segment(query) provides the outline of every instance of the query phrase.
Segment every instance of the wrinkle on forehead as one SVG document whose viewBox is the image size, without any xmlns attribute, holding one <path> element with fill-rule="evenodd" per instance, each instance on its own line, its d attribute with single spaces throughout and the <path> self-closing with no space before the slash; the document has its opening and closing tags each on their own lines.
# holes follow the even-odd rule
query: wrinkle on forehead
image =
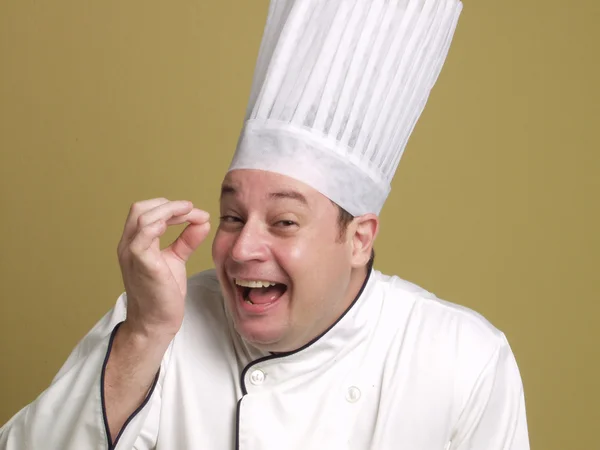
<svg viewBox="0 0 600 450">
<path fill-rule="evenodd" d="M 312 203 L 312 188 L 299 181 L 281 175 L 268 173 L 262 173 L 260 174 L 252 174 L 248 180 L 245 176 L 241 179 L 236 179 L 228 174 L 222 184 L 220 199 L 222 200 L 228 197 L 241 197 L 248 193 L 248 190 L 259 189 L 265 192 L 259 192 L 260 196 L 265 200 L 272 201 L 280 201 L 291 200 L 306 208 L 310 208 Z M 313 191 L 320 197 L 323 195 L 317 191 Z"/>
<path fill-rule="evenodd" d="M 300 204 L 305 207 L 310 208 L 309 203 L 305 195 L 299 192 L 294 190 L 287 189 L 285 190 L 279 190 L 267 193 L 265 197 L 270 200 L 278 201 L 279 200 L 292 200 Z M 233 186 L 228 184 L 225 184 L 222 186 L 220 199 L 222 200 L 228 196 L 237 197 L 239 194 L 239 190 Z"/>
</svg>

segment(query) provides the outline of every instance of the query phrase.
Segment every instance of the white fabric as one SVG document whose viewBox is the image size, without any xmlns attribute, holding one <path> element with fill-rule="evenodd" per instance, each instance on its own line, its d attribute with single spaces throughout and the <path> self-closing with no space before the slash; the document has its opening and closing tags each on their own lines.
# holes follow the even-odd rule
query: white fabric
<svg viewBox="0 0 600 450">
<path fill-rule="evenodd" d="M 272 0 L 256 67 L 246 119 L 230 169 L 255 169 L 271 171 L 292 177 L 313 187 L 355 216 L 367 213 L 379 213 L 390 191 L 390 184 L 410 135 L 444 64 L 463 4 L 457 0 Z"/>
<path fill-rule="evenodd" d="M 484 450 L 529 450 L 523 391 L 519 371 L 504 335 L 473 311 L 445 302 L 408 282 L 373 271 L 360 298 L 332 329 L 310 346 L 293 354 L 260 360 L 264 355 L 238 338 L 224 311 L 220 288 L 213 270 L 190 278 L 184 323 L 163 360 L 159 381 L 146 406 L 129 422 L 116 450 L 232 449 L 249 450 L 337 449 Z M 100 397 L 100 375 L 111 329 L 125 317 L 125 299 L 122 295 L 115 308 L 78 345 L 50 387 L 0 430 L 0 450 L 76 450 L 107 449 Z M 236 448 L 236 418 L 239 400 L 239 442 Z"/>
</svg>

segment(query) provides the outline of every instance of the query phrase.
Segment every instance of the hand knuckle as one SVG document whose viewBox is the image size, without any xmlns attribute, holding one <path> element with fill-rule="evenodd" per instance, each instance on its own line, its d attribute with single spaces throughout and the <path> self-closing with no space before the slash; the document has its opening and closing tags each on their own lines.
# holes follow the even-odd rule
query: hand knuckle
<svg viewBox="0 0 600 450">
<path fill-rule="evenodd" d="M 131 255 L 137 255 L 138 247 L 134 241 L 132 241 L 127 247 L 127 253 L 129 253 Z"/>
<path fill-rule="evenodd" d="M 132 203 L 130 207 L 130 213 L 133 214 L 139 211 L 140 207 L 141 207 L 140 204 L 142 202 L 134 202 L 136 203 Z"/>
<path fill-rule="evenodd" d="M 137 222 L 138 228 L 140 228 L 142 231 L 148 224 L 148 217 L 146 214 L 142 214 L 137 218 Z"/>
</svg>

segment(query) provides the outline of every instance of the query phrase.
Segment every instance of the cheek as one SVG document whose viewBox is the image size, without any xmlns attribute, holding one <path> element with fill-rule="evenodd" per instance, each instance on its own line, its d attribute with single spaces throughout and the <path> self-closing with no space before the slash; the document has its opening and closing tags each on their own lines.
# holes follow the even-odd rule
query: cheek
<svg viewBox="0 0 600 450">
<path fill-rule="evenodd" d="M 346 268 L 346 252 L 342 244 L 336 242 L 334 238 L 314 236 L 313 238 L 279 246 L 277 254 L 278 263 L 296 283 L 296 288 L 302 291 L 307 290 L 321 290 L 323 285 L 331 281 L 331 277 L 337 278 Z"/>
<path fill-rule="evenodd" d="M 295 240 L 287 242 L 283 241 L 275 244 L 270 248 L 276 248 L 275 252 L 279 265 L 281 266 L 292 276 L 300 274 L 306 270 L 308 266 L 312 265 L 318 252 L 316 244 L 308 240 Z"/>
<path fill-rule="evenodd" d="M 297 262 L 302 265 L 306 265 L 308 261 L 317 262 L 325 260 L 329 257 L 336 255 L 340 250 L 340 244 L 336 241 L 335 236 L 331 234 L 331 229 L 316 228 L 287 244 L 288 243 L 284 243 L 287 253 L 286 257 L 291 261 Z"/>
<path fill-rule="evenodd" d="M 216 266 L 220 266 L 225 259 L 231 245 L 231 238 L 226 234 L 218 230 L 213 241 L 212 246 L 212 255 L 213 261 Z"/>
<path fill-rule="evenodd" d="M 289 263 L 296 264 L 306 258 L 307 254 L 307 250 L 304 246 L 300 245 L 292 245 L 284 254 Z"/>
</svg>

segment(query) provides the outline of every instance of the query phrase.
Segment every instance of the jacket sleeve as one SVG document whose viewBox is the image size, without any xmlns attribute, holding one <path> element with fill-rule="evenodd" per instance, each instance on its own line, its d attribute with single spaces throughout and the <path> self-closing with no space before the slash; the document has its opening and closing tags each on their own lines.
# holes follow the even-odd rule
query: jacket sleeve
<svg viewBox="0 0 600 450">
<path fill-rule="evenodd" d="M 480 375 L 469 397 L 460 417 L 450 446 L 450 450 L 529 450 L 529 444 L 523 385 L 515 359 L 506 338 L 502 334 L 502 342 Z"/>
<path fill-rule="evenodd" d="M 84 450 L 148 450 L 155 447 L 160 409 L 160 382 L 163 377 L 158 375 L 145 401 L 128 420 L 114 447 L 109 442 L 103 400 L 103 372 L 111 347 L 113 337 L 118 326 L 126 317 L 126 301 L 124 293 L 118 300 L 116 306 L 79 342 L 53 380 L 50 386 L 33 402 L 22 409 L 0 429 L 0 450 Z M 162 365 L 160 375 L 164 373 Z"/>
</svg>

